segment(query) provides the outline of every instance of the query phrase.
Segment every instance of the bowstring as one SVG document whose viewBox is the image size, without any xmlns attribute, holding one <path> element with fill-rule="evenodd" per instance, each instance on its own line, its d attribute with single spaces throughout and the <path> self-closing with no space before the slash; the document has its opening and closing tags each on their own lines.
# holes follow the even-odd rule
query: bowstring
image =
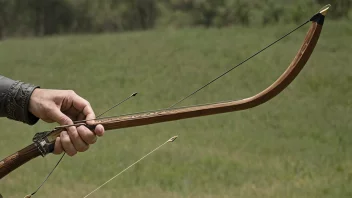
<svg viewBox="0 0 352 198">
<path fill-rule="evenodd" d="M 243 61 L 229 69 L 212 80 L 207 83 L 188 95 L 184 97 L 164 110 L 170 109 L 174 107 L 178 104 L 182 102 L 208 86 L 213 83 L 217 80 L 229 73 L 233 70 L 259 54 L 278 42 L 297 30 L 309 22 L 311 20 L 307 20 L 307 21 L 303 23 L 294 29 L 284 35 L 278 39 L 255 53 Z M 83 198 L 87 197 L 111 181 L 118 176 L 146 157 L 167 143 L 169 141 L 167 141 L 141 158 L 126 168 L 110 179 L 105 182 L 94 190 L 92 191 Z M 105 118 L 100 118 L 103 119 Z"/>
<path fill-rule="evenodd" d="M 184 97 L 178 101 L 167 108 L 161 109 L 159 111 L 167 110 L 172 108 L 176 106 L 178 104 L 182 102 L 195 94 L 201 90 L 205 88 L 219 79 L 229 73 L 236 68 L 253 58 L 264 51 L 270 47 L 283 39 L 299 29 L 300 28 L 308 23 L 311 20 L 307 20 L 307 21 L 298 26 L 289 32 L 282 36 L 278 39 L 266 46 L 247 58 L 238 64 L 232 67 L 226 71 L 216 77 L 207 83 L 188 95 Z M 116 117 L 118 116 L 108 116 L 110 117 L 106 117 L 91 119 L 92 120 L 99 120 Z M 76 126 L 75 123 L 74 125 L 69 125 L 55 127 L 58 128 L 72 126 Z M 75 122 L 79 123 L 83 121 L 91 121 L 89 120 L 83 120 L 81 121 L 77 121 Z M 148 111 L 144 112 L 138 112 L 140 113 L 144 113 L 153 112 L 151 111 Z M 132 114 L 128 114 L 126 115 L 130 115 Z"/>
<path fill-rule="evenodd" d="M 275 44 L 291 34 L 303 26 L 307 24 L 311 20 L 307 20 L 307 21 L 303 23 L 281 37 L 255 53 L 244 60 L 238 64 L 232 67 L 216 77 L 207 83 L 188 95 L 184 97 L 164 110 L 166 110 L 174 107 L 190 97 L 194 95 L 200 91 L 216 81 L 224 76 L 229 73 L 236 68 L 248 61 L 264 51 Z M 64 153 L 53 169 L 48 175 L 46 178 L 36 191 L 30 195 L 28 195 L 24 198 L 29 198 L 37 192 L 46 181 L 61 161 L 65 154 L 66 153 Z M 114 108 L 126 101 L 126 98 L 125 100 L 119 103 L 106 111 L 102 114 L 98 115 L 100 116 L 104 114 Z M 76 123 L 83 122 L 89 120 L 82 120 L 80 121 L 76 121 Z M 132 94 L 128 99 L 135 95 L 137 93 Z M 97 118 L 91 120 L 98 120 L 98 116 Z M 145 155 L 142 159 L 146 157 Z M 101 118 L 99 119 L 103 119 L 105 118 Z M 149 155 L 150 153 L 146 154 Z"/>
<path fill-rule="evenodd" d="M 90 195 L 101 188 L 102 187 L 120 175 L 124 172 L 126 171 L 133 166 L 148 156 L 159 149 L 166 144 L 170 142 L 172 142 L 179 136 L 175 136 L 173 137 L 168 140 L 151 151 L 142 157 L 138 160 L 133 163 L 129 166 L 114 176 L 105 182 L 94 190 L 87 194 L 84 198 L 88 197 Z"/>
<path fill-rule="evenodd" d="M 178 101 L 166 109 L 169 109 L 173 107 L 187 99 L 192 96 L 198 92 L 216 81 L 232 71 L 233 70 L 243 64 L 256 56 L 270 47 L 286 37 L 309 22 L 311 20 L 307 20 L 307 21 L 303 23 L 294 29 L 284 35 L 275 41 L 271 43 L 265 47 L 255 53 L 238 64 L 229 69 L 223 73 L 219 75 L 215 78 L 207 83 L 196 90 Z"/>
</svg>

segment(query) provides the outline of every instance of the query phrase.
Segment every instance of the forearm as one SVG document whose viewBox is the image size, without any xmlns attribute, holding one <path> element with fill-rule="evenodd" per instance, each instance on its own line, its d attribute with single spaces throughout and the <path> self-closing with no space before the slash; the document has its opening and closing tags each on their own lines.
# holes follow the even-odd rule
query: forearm
<svg viewBox="0 0 352 198">
<path fill-rule="evenodd" d="M 0 75 L 0 117 L 6 117 L 10 119 L 23 122 L 31 125 L 35 124 L 39 119 L 28 111 L 29 100 L 34 89 L 38 87 L 38 86 L 33 85 L 19 81 L 13 80 Z"/>
</svg>

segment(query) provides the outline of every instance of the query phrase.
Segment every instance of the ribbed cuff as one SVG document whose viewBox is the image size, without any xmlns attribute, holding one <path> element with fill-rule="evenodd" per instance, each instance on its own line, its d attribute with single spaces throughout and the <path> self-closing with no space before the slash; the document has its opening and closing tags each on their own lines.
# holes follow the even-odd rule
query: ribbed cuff
<svg viewBox="0 0 352 198">
<path fill-rule="evenodd" d="M 29 111 L 29 103 L 31 96 L 33 92 L 36 88 L 40 88 L 40 86 L 37 86 L 29 84 L 24 84 L 22 85 L 26 87 L 26 91 L 24 92 L 27 92 L 26 95 L 25 103 L 23 111 L 24 115 L 24 122 L 30 125 L 33 125 L 37 123 L 39 119 L 39 118 L 35 116 L 30 112 Z"/>
<path fill-rule="evenodd" d="M 31 125 L 33 125 L 38 122 L 39 118 L 30 113 L 28 109 L 29 105 L 30 98 L 35 88 L 39 88 L 39 86 L 32 85 L 27 83 L 24 83 L 20 81 L 15 81 L 15 82 L 11 87 L 8 93 L 6 105 L 7 118 L 23 122 L 24 123 Z"/>
</svg>

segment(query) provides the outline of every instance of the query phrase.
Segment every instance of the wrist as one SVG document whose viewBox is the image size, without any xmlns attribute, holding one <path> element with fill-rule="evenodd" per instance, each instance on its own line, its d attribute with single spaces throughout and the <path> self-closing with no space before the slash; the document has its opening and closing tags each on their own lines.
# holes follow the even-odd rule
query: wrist
<svg viewBox="0 0 352 198">
<path fill-rule="evenodd" d="M 39 88 L 34 88 L 32 92 L 29 99 L 28 107 L 28 111 L 33 114 L 37 114 L 34 112 L 36 112 L 35 110 L 37 107 L 37 105 L 40 100 L 38 97 L 40 96 L 41 89 Z"/>
</svg>

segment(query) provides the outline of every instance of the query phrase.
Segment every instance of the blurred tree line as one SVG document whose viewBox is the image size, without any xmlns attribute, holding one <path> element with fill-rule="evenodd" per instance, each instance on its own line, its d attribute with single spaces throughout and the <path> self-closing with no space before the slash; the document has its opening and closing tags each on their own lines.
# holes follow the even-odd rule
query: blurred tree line
<svg viewBox="0 0 352 198">
<path fill-rule="evenodd" d="M 6 36 L 38 36 L 67 33 L 91 33 L 111 31 L 117 32 L 122 31 L 143 30 L 158 27 L 170 27 L 177 28 L 197 26 L 210 27 L 221 27 L 233 25 L 265 25 L 274 23 L 289 22 L 303 22 L 307 17 L 306 13 L 312 13 L 328 3 L 332 4 L 333 8 L 328 17 L 336 19 L 351 17 L 352 0 L 0 0 L 0 39 Z"/>
</svg>

